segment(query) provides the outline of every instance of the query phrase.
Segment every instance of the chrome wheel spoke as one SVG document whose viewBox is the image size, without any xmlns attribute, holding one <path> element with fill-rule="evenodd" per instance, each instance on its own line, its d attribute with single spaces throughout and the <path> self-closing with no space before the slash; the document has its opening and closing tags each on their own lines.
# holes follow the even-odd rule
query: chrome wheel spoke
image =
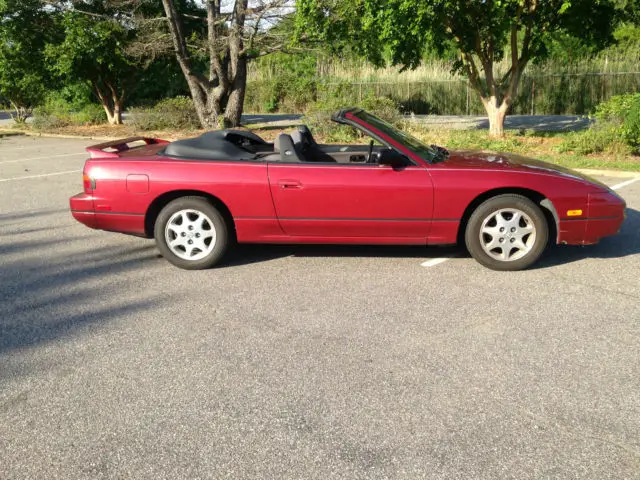
<svg viewBox="0 0 640 480">
<path fill-rule="evenodd" d="M 192 223 L 193 228 L 194 226 L 194 231 L 203 231 L 203 226 L 206 219 L 203 215 L 200 215 L 199 217 L 195 219 Z"/>
<path fill-rule="evenodd" d="M 528 248 L 522 240 L 521 237 L 520 239 L 516 239 L 516 240 L 512 245 L 513 247 L 518 249 L 519 250 L 527 250 Z"/>
<path fill-rule="evenodd" d="M 510 222 L 509 221 L 509 220 L 504 217 L 504 212 L 500 210 L 495 216 L 498 228 L 499 227 L 507 227 Z"/>
<path fill-rule="evenodd" d="M 527 255 L 534 246 L 536 237 L 535 225 L 529 216 L 523 211 L 513 208 L 504 208 L 489 214 L 482 223 L 480 229 L 480 244 L 485 253 L 494 259 L 506 262 L 517 260 Z"/>
<path fill-rule="evenodd" d="M 180 237 L 180 236 L 183 231 L 183 230 L 182 226 L 172 224 L 169 224 L 168 223 L 167 228 L 174 233 L 176 237 Z"/>
<path fill-rule="evenodd" d="M 497 236 L 492 238 L 492 240 L 485 245 L 486 249 L 491 251 L 497 248 L 501 248 L 503 246 L 502 245 L 499 241 L 498 237 Z"/>
<path fill-rule="evenodd" d="M 199 241 L 196 242 L 195 241 L 193 247 L 198 249 L 199 251 L 203 252 L 207 251 L 208 248 L 206 244 L 203 243 L 205 242 Z"/>
<path fill-rule="evenodd" d="M 482 232 L 483 233 L 487 234 L 495 238 L 500 234 L 500 226 L 496 225 L 497 226 L 487 226 L 483 227 Z"/>
<path fill-rule="evenodd" d="M 169 242 L 169 246 L 172 247 L 183 246 L 184 242 L 184 239 L 181 237 L 179 236 Z"/>
<path fill-rule="evenodd" d="M 518 228 L 517 232 L 521 235 L 523 235 L 523 236 L 529 233 L 533 232 L 534 229 L 532 225 L 530 224 L 525 225 L 527 226 L 522 227 L 518 227 Z"/>
<path fill-rule="evenodd" d="M 166 224 L 165 229 L 165 241 L 172 253 L 182 259 L 195 261 L 203 259 L 213 251 L 216 243 L 216 233 L 214 224 L 207 215 L 200 211 L 192 209 L 186 209 L 174 213 Z"/>
</svg>

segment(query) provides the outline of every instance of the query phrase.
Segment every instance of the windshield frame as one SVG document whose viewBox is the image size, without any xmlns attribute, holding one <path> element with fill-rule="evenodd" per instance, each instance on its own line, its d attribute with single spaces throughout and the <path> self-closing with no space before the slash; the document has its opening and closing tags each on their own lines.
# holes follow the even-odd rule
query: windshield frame
<svg viewBox="0 0 640 480">
<path fill-rule="evenodd" d="M 350 109 L 339 113 L 334 119 L 343 123 L 349 123 L 358 128 L 365 131 L 369 135 L 384 143 L 406 156 L 409 152 L 410 159 L 418 159 L 429 164 L 435 163 L 438 157 L 437 151 L 432 147 L 413 136 L 397 128 L 385 121 L 361 109 Z"/>
</svg>

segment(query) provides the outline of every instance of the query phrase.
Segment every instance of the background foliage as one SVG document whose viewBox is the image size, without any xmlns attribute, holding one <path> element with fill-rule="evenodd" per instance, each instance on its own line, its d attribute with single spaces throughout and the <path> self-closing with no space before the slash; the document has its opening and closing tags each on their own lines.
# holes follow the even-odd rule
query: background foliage
<svg viewBox="0 0 640 480">
<path fill-rule="evenodd" d="M 91 14 L 63 11 L 54 0 L 44 9 L 42 0 L 0 0 L 0 106 L 9 108 L 13 102 L 29 109 L 38 106 L 39 123 L 88 123 L 101 121 L 101 115 L 78 115 L 99 102 L 91 87 L 92 78 L 114 78 L 117 83 L 127 87 L 127 108 L 133 112 L 137 123 L 191 125 L 190 112 L 185 99 L 170 100 L 190 95 L 185 80 L 170 50 L 153 49 L 149 54 L 148 46 L 161 44 L 146 37 L 144 24 L 138 25 L 133 17 L 105 9 L 102 1 L 86 0 L 76 3 Z M 378 68 L 362 59 L 354 47 L 347 46 L 338 53 L 333 45 L 322 43 L 260 58 L 250 64 L 245 109 L 247 113 L 307 113 L 311 116 L 335 106 L 368 105 L 374 99 L 396 106 L 400 112 L 422 114 L 484 114 L 484 109 L 463 78 L 452 74 L 456 66 L 457 53 L 449 42 L 424 45 L 420 65 L 414 70 L 399 71 L 395 66 Z M 640 92 L 640 37 L 638 1 L 622 1 L 623 21 L 614 33 L 616 44 L 598 53 L 587 43 L 560 31 L 546 37 L 544 46 L 549 56 L 528 66 L 511 114 L 593 114 L 600 103 L 618 95 Z M 155 2 L 138 0 L 141 9 L 161 11 Z M 190 19 L 189 31 L 204 31 L 201 20 Z M 386 64 L 392 59 L 388 48 L 377 48 Z M 127 0 L 110 5 L 130 5 L 137 2 Z M 185 0 L 183 8 L 188 9 L 191 2 Z M 204 58 L 195 57 L 194 62 L 205 62 Z M 117 13 L 120 22 L 112 21 Z M 629 138 L 634 130 L 628 126 Z M 139 115 L 155 111 L 154 115 Z"/>
</svg>

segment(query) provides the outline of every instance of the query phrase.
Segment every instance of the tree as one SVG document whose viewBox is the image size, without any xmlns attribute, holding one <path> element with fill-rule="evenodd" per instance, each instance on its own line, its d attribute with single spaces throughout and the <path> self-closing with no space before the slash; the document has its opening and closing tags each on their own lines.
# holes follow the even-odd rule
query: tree
<svg viewBox="0 0 640 480">
<path fill-rule="evenodd" d="M 270 27 L 279 21 L 288 11 L 289 0 L 257 0 L 250 8 L 248 0 L 235 0 L 227 9 L 221 0 L 205 0 L 203 9 L 196 4 L 188 5 L 196 11 L 187 12 L 185 7 L 176 0 L 162 0 L 175 55 L 189 87 L 200 122 L 204 128 L 218 128 L 219 116 L 223 116 L 222 122 L 224 126 L 235 126 L 240 124 L 246 88 L 248 62 L 263 55 L 282 50 L 287 41 L 280 35 L 271 31 Z M 197 27 L 187 27 L 187 19 L 192 26 L 195 20 L 206 26 L 205 38 L 200 37 Z"/>
<path fill-rule="evenodd" d="M 545 38 L 555 32 L 566 32 L 597 48 L 601 48 L 611 41 L 616 15 L 614 0 L 422 0 L 297 0 L 297 29 L 320 39 L 334 44 L 336 49 L 348 44 L 377 65 L 385 63 L 387 54 L 391 63 L 404 69 L 417 67 L 428 44 L 441 53 L 453 43 L 459 55 L 453 70 L 466 76 L 472 89 L 480 96 L 490 121 L 490 133 L 495 136 L 504 135 L 504 119 L 516 98 L 520 79 L 529 62 L 542 58 L 547 54 Z M 505 71 L 499 71 L 499 64 L 506 57 L 508 66 Z"/>
<path fill-rule="evenodd" d="M 134 36 L 134 32 L 123 24 L 114 13 L 102 14 L 63 10 L 59 24 L 64 35 L 62 42 L 49 44 L 46 49 L 46 56 L 54 72 L 59 76 L 72 82 L 80 79 L 89 82 L 106 113 L 109 123 L 113 125 L 122 124 L 122 114 L 127 96 L 135 84 L 138 74 L 143 68 L 127 55 L 126 48 Z"/>
<path fill-rule="evenodd" d="M 37 0 L 0 0 L 0 96 L 7 98 L 15 111 L 12 115 L 15 121 L 23 124 L 31 113 L 33 108 L 41 102 L 45 94 L 45 86 L 49 80 L 43 57 L 45 44 L 52 34 L 51 23 L 48 14 L 41 9 L 41 3 Z"/>
</svg>

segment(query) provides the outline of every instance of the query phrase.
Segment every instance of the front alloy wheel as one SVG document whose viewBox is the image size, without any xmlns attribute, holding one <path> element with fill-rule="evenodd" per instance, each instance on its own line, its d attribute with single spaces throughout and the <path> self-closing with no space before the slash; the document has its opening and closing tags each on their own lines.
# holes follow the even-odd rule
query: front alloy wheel
<svg viewBox="0 0 640 480">
<path fill-rule="evenodd" d="M 480 231 L 480 241 L 483 251 L 493 258 L 500 261 L 511 262 L 525 257 L 532 249 L 536 241 L 536 231 L 534 223 L 526 213 L 514 208 L 506 208 L 490 214 L 483 221 Z"/>
<path fill-rule="evenodd" d="M 469 219 L 465 234 L 465 243 L 470 253 L 478 262 L 487 267 L 496 270 L 521 270 L 530 266 L 540 258 L 547 244 L 549 232 L 547 221 L 540 207 L 524 196 L 512 194 L 505 194 L 488 199 L 475 210 Z"/>
</svg>

